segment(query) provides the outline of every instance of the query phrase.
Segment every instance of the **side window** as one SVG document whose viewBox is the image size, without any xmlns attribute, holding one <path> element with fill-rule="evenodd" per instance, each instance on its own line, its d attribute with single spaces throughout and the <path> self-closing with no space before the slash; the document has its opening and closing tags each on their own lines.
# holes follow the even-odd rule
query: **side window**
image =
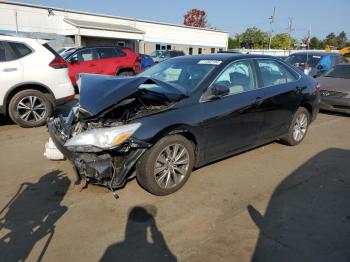
<svg viewBox="0 0 350 262">
<path fill-rule="evenodd" d="M 214 85 L 224 85 L 228 87 L 230 91 L 230 94 L 234 94 L 254 90 L 256 86 L 255 83 L 255 77 L 252 65 L 249 61 L 246 60 L 242 61 L 238 61 L 233 63 L 226 68 L 217 79 L 214 83 Z"/>
<path fill-rule="evenodd" d="M 6 61 L 5 48 L 2 42 L 0 42 L 0 62 L 4 62 Z"/>
<path fill-rule="evenodd" d="M 80 62 L 84 62 L 92 60 L 94 60 L 94 58 L 93 54 L 92 49 L 85 49 L 80 51 L 79 51 L 72 56 L 72 57 L 76 58 L 74 57 L 78 58 L 79 63 Z"/>
<path fill-rule="evenodd" d="M 283 65 L 274 60 L 268 59 L 260 59 L 262 60 L 257 60 L 261 75 L 264 87 L 278 85 L 287 83 L 292 82 L 297 80 L 297 78 Z"/>
<path fill-rule="evenodd" d="M 97 51 L 100 57 L 100 59 L 106 59 L 110 58 L 117 57 L 117 55 L 114 49 L 115 48 L 97 48 Z"/>
<path fill-rule="evenodd" d="M 12 42 L 8 42 L 8 43 L 12 49 L 15 54 L 17 59 L 20 58 L 21 58 L 33 52 L 32 51 L 29 47 L 21 43 Z"/>
<path fill-rule="evenodd" d="M 115 48 L 116 56 L 121 57 L 126 56 L 126 55 L 121 49 L 117 48 Z"/>
</svg>

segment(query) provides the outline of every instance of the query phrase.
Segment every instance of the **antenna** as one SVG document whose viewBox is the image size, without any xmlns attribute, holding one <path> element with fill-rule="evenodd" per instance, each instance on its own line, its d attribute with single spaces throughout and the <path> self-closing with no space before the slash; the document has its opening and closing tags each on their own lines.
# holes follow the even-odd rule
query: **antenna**
<svg viewBox="0 0 350 262">
<path fill-rule="evenodd" d="M 288 29 L 287 27 L 288 31 L 288 52 L 290 56 L 290 50 L 291 42 L 292 32 L 294 31 L 293 24 L 293 17 L 291 17 L 289 18 Z"/>
<path fill-rule="evenodd" d="M 271 21 L 269 22 L 270 24 L 271 29 L 269 41 L 269 48 L 268 46 L 269 50 L 271 47 L 271 43 L 272 37 L 274 30 L 275 17 L 277 16 L 275 16 L 276 12 L 276 8 L 274 7 L 273 11 L 273 15 L 268 18 Z"/>
</svg>

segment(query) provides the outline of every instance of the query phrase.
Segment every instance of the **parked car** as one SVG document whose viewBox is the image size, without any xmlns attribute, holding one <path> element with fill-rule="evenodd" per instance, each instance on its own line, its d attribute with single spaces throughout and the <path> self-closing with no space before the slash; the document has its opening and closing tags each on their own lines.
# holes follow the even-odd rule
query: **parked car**
<svg viewBox="0 0 350 262">
<path fill-rule="evenodd" d="M 321 101 L 320 108 L 326 110 L 344 113 L 350 114 L 350 64 L 339 64 L 334 67 L 324 74 L 324 76 L 319 77 L 317 80 L 321 85 L 322 90 L 320 91 L 321 97 Z"/>
<path fill-rule="evenodd" d="M 288 56 L 285 61 L 290 64 L 300 68 L 308 75 L 313 77 L 317 77 L 321 75 L 327 71 L 336 64 L 346 62 L 346 59 L 341 55 L 337 53 L 320 52 L 310 51 L 300 52 L 294 53 Z"/>
<path fill-rule="evenodd" d="M 141 66 L 142 70 L 145 70 L 154 65 L 154 62 L 151 56 L 143 54 L 140 54 L 142 60 L 141 62 Z"/>
<path fill-rule="evenodd" d="M 141 71 L 141 57 L 137 54 L 127 48 L 116 46 L 99 46 L 97 47 L 84 47 L 65 52 L 63 56 L 68 62 L 69 76 L 73 84 L 75 85 L 79 74 L 84 73 L 102 74 L 109 75 L 129 76 L 137 74 Z"/>
<path fill-rule="evenodd" d="M 71 52 L 77 49 L 78 48 L 80 47 L 64 47 L 60 49 L 56 52 L 61 56 L 63 56 L 63 54 L 69 51 Z"/>
<path fill-rule="evenodd" d="M 0 35 L 0 113 L 9 116 L 17 124 L 23 127 L 36 127 L 45 124 L 48 117 L 50 117 L 54 106 L 74 99 L 74 89 L 68 77 L 68 70 L 66 61 L 61 57 L 45 42 L 29 38 Z"/>
<path fill-rule="evenodd" d="M 80 80 L 81 87 L 80 106 L 73 108 L 65 122 L 58 118 L 49 120 L 48 127 L 51 138 L 57 147 L 75 166 L 79 178 L 84 178 L 91 183 L 103 185 L 113 189 L 123 186 L 132 169 L 136 166 L 136 176 L 140 184 L 151 193 L 158 195 L 172 194 L 183 186 L 194 168 L 278 139 L 289 145 L 297 145 L 304 139 L 310 123 L 315 119 L 319 108 L 319 86 L 314 79 L 300 73 L 293 67 L 274 57 L 258 55 L 240 55 L 214 54 L 212 55 L 186 56 L 170 59 L 156 65 L 133 78 L 119 78 L 91 75 L 82 75 Z"/>
<path fill-rule="evenodd" d="M 150 56 L 151 56 L 155 63 L 158 63 L 167 60 L 167 59 L 176 57 L 180 56 L 184 56 L 186 54 L 182 51 L 170 50 L 155 50 L 157 51 L 153 51 Z"/>
</svg>

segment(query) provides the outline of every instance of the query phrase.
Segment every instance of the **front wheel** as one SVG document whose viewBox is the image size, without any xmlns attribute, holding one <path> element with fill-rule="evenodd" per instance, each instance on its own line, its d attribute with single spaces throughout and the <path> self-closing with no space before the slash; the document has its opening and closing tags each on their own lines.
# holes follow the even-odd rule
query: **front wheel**
<svg viewBox="0 0 350 262">
<path fill-rule="evenodd" d="M 157 195 L 168 195 L 177 191 L 184 185 L 192 172 L 194 161 L 194 151 L 192 142 L 191 142 L 181 135 L 171 135 L 162 138 L 149 150 L 145 152 L 136 165 L 137 179 L 141 186 L 151 193 Z"/>
<path fill-rule="evenodd" d="M 285 137 L 284 136 L 281 140 L 288 145 L 292 146 L 297 145 L 304 139 L 308 130 L 308 128 L 310 121 L 310 114 L 306 108 L 302 107 L 300 107 L 296 112 L 291 123 L 289 130 Z"/>
</svg>

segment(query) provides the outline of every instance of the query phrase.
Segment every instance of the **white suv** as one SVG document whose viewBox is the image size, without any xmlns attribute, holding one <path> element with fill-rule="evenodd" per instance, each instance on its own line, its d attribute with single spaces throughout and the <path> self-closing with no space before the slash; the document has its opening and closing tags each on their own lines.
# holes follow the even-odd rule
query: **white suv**
<svg viewBox="0 0 350 262">
<path fill-rule="evenodd" d="M 0 35 L 0 113 L 10 116 L 14 122 L 23 127 L 35 127 L 40 126 L 46 123 L 46 119 L 50 116 L 55 105 L 62 104 L 73 99 L 75 94 L 74 89 L 68 75 L 68 70 L 66 61 L 55 52 L 48 44 L 38 40 L 29 38 Z"/>
</svg>

